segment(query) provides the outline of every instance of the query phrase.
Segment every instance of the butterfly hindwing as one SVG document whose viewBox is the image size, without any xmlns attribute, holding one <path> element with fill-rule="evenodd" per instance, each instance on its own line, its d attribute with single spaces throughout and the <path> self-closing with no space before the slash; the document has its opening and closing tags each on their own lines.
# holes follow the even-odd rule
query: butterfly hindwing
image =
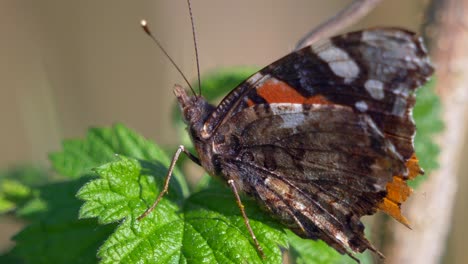
<svg viewBox="0 0 468 264">
<path fill-rule="evenodd" d="M 235 180 L 243 191 L 257 198 L 260 203 L 301 236 L 309 238 L 320 238 L 336 248 L 340 253 L 345 253 L 348 247 L 361 252 L 368 248 L 373 249 L 363 234 L 363 227 L 359 219 L 362 215 L 374 213 L 378 205 L 386 195 L 386 184 L 392 180 L 393 175 L 405 174 L 406 170 L 403 159 L 395 150 L 393 146 L 382 134 L 368 116 L 361 114 L 356 115 L 350 107 L 316 104 L 308 105 L 279 103 L 281 104 L 260 104 L 244 109 L 231 118 L 231 122 L 224 123 L 218 130 L 224 132 L 213 138 L 213 144 L 220 169 L 219 174 Z"/>
</svg>

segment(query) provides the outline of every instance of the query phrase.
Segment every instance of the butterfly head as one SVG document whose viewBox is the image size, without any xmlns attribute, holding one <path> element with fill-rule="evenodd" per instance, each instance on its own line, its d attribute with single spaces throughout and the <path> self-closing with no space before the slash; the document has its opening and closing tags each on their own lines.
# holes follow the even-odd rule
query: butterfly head
<svg viewBox="0 0 468 264">
<path fill-rule="evenodd" d="M 184 120 L 190 127 L 196 128 L 201 127 L 204 122 L 208 117 L 210 113 L 214 110 L 214 107 L 207 102 L 202 96 L 196 95 L 188 95 L 185 89 L 179 85 L 175 85 L 174 89 L 174 93 L 177 97 L 178 103 L 184 118 Z"/>
</svg>

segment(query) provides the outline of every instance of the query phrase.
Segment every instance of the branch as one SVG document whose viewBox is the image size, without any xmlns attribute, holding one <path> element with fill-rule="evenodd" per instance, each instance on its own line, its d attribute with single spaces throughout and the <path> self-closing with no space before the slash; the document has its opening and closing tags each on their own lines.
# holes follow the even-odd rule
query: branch
<svg viewBox="0 0 468 264">
<path fill-rule="evenodd" d="M 318 40 L 328 37 L 349 26 L 361 19 L 369 13 L 378 4 L 383 0 L 355 0 L 353 2 L 338 13 L 306 34 L 296 45 L 296 50 L 306 46 L 310 45 Z"/>
<path fill-rule="evenodd" d="M 457 186 L 457 177 L 462 161 L 463 140 L 467 130 L 468 108 L 468 90 L 466 86 L 468 79 L 468 37 L 466 26 L 468 22 L 468 17 L 459 15 L 468 12 L 468 0 L 449 0 L 444 2 L 445 6 L 440 9 L 436 38 L 433 44 L 433 56 L 437 69 L 437 90 L 441 97 L 445 129 L 438 139 L 441 144 L 440 163 L 440 168 L 429 177 L 406 204 L 406 213 L 412 224 L 413 230 L 409 231 L 405 228 L 397 225 L 393 226 L 394 242 L 387 250 L 387 263 L 422 263 L 426 264 L 439 263 L 444 253 L 446 240 L 451 224 L 451 220 Z"/>
</svg>

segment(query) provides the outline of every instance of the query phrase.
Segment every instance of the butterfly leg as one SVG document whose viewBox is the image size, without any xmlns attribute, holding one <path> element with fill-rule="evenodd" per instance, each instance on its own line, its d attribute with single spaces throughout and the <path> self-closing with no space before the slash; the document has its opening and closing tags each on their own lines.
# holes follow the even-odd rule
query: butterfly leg
<svg viewBox="0 0 468 264">
<path fill-rule="evenodd" d="M 188 158 L 198 165 L 201 166 L 201 163 L 199 158 L 195 156 L 194 155 L 184 148 L 183 151 L 187 156 Z"/>
<path fill-rule="evenodd" d="M 171 179 L 173 170 L 174 170 L 177 160 L 178 160 L 181 153 L 184 152 L 191 160 L 200 165 L 200 163 L 199 159 L 192 154 L 187 150 L 185 148 L 183 145 L 180 145 L 177 150 L 173 156 L 172 160 L 167 173 L 165 180 L 163 189 L 160 193 L 157 198 L 154 202 L 145 212 L 140 215 L 137 219 L 139 221 L 145 217 L 154 210 L 154 209 L 158 204 L 162 198 L 168 191 L 170 179 Z"/>
<path fill-rule="evenodd" d="M 231 179 L 227 181 L 235 196 L 237 204 L 240 210 L 246 226 L 253 240 L 255 245 L 258 252 L 262 258 L 266 258 L 265 257 L 263 250 L 258 241 L 250 225 L 249 219 L 248 218 L 245 212 L 244 205 L 243 205 L 241 200 L 236 186 L 235 185 L 234 181 Z"/>
</svg>

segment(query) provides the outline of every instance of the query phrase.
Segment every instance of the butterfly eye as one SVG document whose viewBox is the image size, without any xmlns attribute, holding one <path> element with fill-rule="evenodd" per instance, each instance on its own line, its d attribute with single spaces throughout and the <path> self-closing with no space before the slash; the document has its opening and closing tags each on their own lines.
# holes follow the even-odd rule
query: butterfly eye
<svg viewBox="0 0 468 264">
<path fill-rule="evenodd" d="M 184 116 L 187 122 L 192 123 L 200 119 L 201 113 L 199 108 L 198 107 L 194 107 L 192 106 L 196 105 L 196 100 L 192 101 L 191 102 L 190 107 L 186 107 L 184 110 Z"/>
</svg>

